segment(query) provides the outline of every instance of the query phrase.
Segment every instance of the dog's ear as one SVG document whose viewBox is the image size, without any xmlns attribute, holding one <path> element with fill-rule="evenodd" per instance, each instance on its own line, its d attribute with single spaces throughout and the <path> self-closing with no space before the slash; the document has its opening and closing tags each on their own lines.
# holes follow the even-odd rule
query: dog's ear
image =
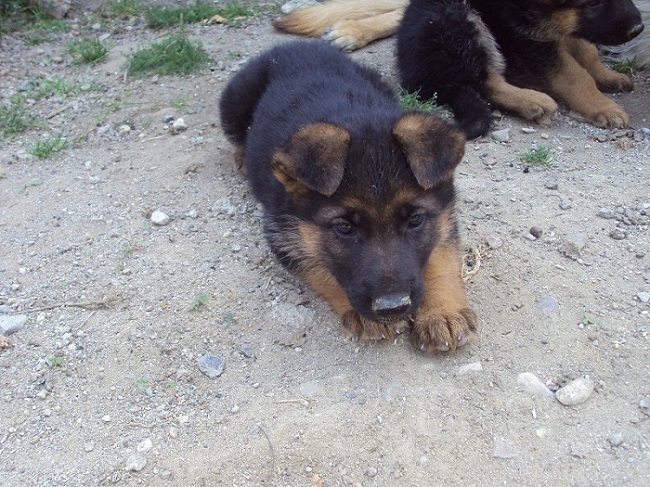
<svg viewBox="0 0 650 487">
<path fill-rule="evenodd" d="M 273 172 L 277 179 L 291 192 L 300 192 L 309 189 L 330 197 L 339 186 L 343 177 L 346 157 L 350 140 L 350 135 L 345 129 L 329 123 L 318 122 L 305 126 L 292 135 L 285 148 L 275 153 L 272 159 Z"/>
<path fill-rule="evenodd" d="M 421 113 L 406 113 L 394 124 L 393 133 L 400 143 L 415 177 L 419 185 L 426 190 L 430 189 L 438 183 L 452 177 L 454 169 L 461 162 L 464 152 L 465 138 L 463 134 L 439 118 Z"/>
</svg>

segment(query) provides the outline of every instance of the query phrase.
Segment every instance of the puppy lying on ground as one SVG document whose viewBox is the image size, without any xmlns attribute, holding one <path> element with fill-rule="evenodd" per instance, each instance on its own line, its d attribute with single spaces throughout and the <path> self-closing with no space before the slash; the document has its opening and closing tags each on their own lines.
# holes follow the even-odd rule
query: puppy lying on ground
<svg viewBox="0 0 650 487">
<path fill-rule="evenodd" d="M 343 49 L 356 49 L 375 39 L 392 35 L 401 23 L 398 39 L 398 60 L 402 84 L 409 90 L 418 90 L 426 98 L 436 91 L 441 102 L 451 105 L 462 127 L 470 138 L 486 133 L 489 128 L 489 104 L 514 112 L 524 118 L 546 124 L 556 109 L 558 102 L 579 113 L 596 126 L 626 127 L 631 122 L 624 109 L 600 92 L 631 91 L 632 84 L 628 77 L 608 69 L 600 62 L 595 44 L 620 44 L 634 38 L 643 28 L 639 12 L 629 0 L 414 0 L 409 3 L 403 0 L 332 0 L 325 3 L 296 11 L 273 23 L 276 27 L 298 34 L 324 37 Z"/>
<path fill-rule="evenodd" d="M 422 113 L 402 112 L 390 87 L 373 71 L 356 64 L 338 50 L 322 42 L 296 42 L 274 48 L 249 62 L 229 83 L 220 100 L 222 129 L 236 147 L 236 158 L 243 163 L 253 192 L 265 208 L 264 229 L 268 244 L 280 262 L 328 301 L 340 318 L 344 332 L 364 340 L 388 339 L 410 329 L 414 345 L 427 352 L 453 350 L 467 343 L 476 331 L 477 320 L 465 296 L 461 277 L 458 235 L 454 215 L 454 169 L 463 157 L 465 139 L 461 133 L 442 120 Z"/>
</svg>

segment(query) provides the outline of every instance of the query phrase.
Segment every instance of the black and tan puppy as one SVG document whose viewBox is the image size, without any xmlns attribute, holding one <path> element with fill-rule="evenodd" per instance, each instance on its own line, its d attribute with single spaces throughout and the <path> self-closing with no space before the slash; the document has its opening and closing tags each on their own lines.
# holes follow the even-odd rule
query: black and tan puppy
<svg viewBox="0 0 650 487">
<path fill-rule="evenodd" d="M 632 83 L 628 77 L 605 67 L 599 59 L 596 44 L 621 44 L 632 39 L 643 30 L 640 13 L 630 0 L 411 0 L 405 11 L 398 33 L 398 63 L 402 85 L 409 91 L 418 91 L 425 99 L 437 92 L 439 101 L 449 104 L 470 138 L 485 133 L 489 127 L 490 117 L 488 102 L 544 124 L 556 108 L 556 101 L 583 115 L 587 121 L 601 127 L 626 127 L 631 121 L 624 109 L 600 92 L 631 91 Z"/>
<path fill-rule="evenodd" d="M 236 158 L 243 163 L 253 192 L 264 206 L 266 239 L 279 261 L 328 301 L 340 318 L 344 332 L 364 340 L 387 339 L 410 329 L 415 346 L 428 352 L 453 350 L 467 343 L 476 330 L 476 318 L 466 299 L 461 278 L 458 237 L 454 216 L 454 170 L 464 154 L 464 135 L 439 118 L 419 113 L 402 112 L 391 89 L 371 70 L 360 66 L 331 46 L 317 41 L 291 43 L 274 48 L 251 61 L 231 79 L 220 100 L 221 120 L 224 131 L 237 148 Z"/>
</svg>

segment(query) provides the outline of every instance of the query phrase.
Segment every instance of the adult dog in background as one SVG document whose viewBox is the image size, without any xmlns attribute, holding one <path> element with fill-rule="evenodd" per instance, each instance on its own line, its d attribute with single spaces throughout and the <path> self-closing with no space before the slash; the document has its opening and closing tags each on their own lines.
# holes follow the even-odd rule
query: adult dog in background
<svg viewBox="0 0 650 487">
<path fill-rule="evenodd" d="M 429 352 L 453 350 L 467 343 L 476 330 L 476 318 L 467 301 L 461 277 L 458 235 L 455 222 L 453 171 L 463 156 L 465 141 L 462 133 L 443 120 L 427 114 L 402 111 L 391 88 L 374 71 L 359 65 L 328 43 L 302 41 L 276 47 L 249 62 L 232 78 L 222 95 L 220 105 L 222 129 L 237 148 L 238 159 L 244 162 L 252 191 L 265 208 L 264 229 L 268 244 L 280 262 L 328 301 L 340 318 L 344 332 L 364 340 L 388 339 L 408 329 L 417 348 Z"/>
<path fill-rule="evenodd" d="M 601 93 L 632 90 L 632 84 L 628 77 L 610 70 L 600 62 L 595 44 L 620 44 L 631 39 L 643 29 L 639 13 L 630 0 L 432 0 L 386 0 L 377 2 L 334 0 L 294 12 L 273 24 L 278 28 L 305 35 L 321 35 L 342 48 L 351 49 L 358 48 L 376 38 L 391 35 L 399 25 L 398 56 L 402 85 L 426 97 L 437 91 L 440 102 L 450 104 L 469 138 L 486 133 L 490 122 L 488 103 L 543 124 L 548 122 L 560 103 L 579 113 L 592 124 L 605 127 L 626 127 L 631 122 L 625 110 Z"/>
</svg>

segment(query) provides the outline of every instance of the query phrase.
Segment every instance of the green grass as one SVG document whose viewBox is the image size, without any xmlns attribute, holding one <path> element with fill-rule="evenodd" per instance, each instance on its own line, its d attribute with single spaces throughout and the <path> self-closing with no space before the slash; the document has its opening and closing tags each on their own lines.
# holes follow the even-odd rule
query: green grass
<svg viewBox="0 0 650 487">
<path fill-rule="evenodd" d="M 209 299 L 209 295 L 203 293 L 194 297 L 188 308 L 190 311 L 194 311 L 206 304 Z"/>
<path fill-rule="evenodd" d="M 214 16 L 218 15 L 226 19 L 230 24 L 235 23 L 238 19 L 255 17 L 265 12 L 271 11 L 276 6 L 249 4 L 237 1 L 232 1 L 222 5 L 204 2 L 201 0 L 196 0 L 194 4 L 175 7 L 163 6 L 155 6 L 148 8 L 145 12 L 148 27 L 156 29 L 179 25 L 186 23 L 194 23 L 209 19 Z"/>
<path fill-rule="evenodd" d="M 136 16 L 140 15 L 144 10 L 139 1 L 140 0 L 112 0 L 105 5 L 103 11 L 104 15 L 108 17 L 125 18 Z"/>
<path fill-rule="evenodd" d="M 28 153 L 40 159 L 46 159 L 63 150 L 68 146 L 68 138 L 62 133 L 57 133 L 44 140 L 38 140 L 31 145 L 26 147 L 27 153 Z"/>
<path fill-rule="evenodd" d="M 636 57 L 632 59 L 628 59 L 620 61 L 615 61 L 608 63 L 611 68 L 617 72 L 631 76 L 634 72 L 637 67 L 637 62 Z"/>
<path fill-rule="evenodd" d="M 105 59 L 110 49 L 109 45 L 96 37 L 91 37 L 72 41 L 69 43 L 67 48 L 68 52 L 72 57 L 75 64 L 89 64 L 96 63 Z"/>
<path fill-rule="evenodd" d="M 33 98 L 38 99 L 47 98 L 53 96 L 62 96 L 75 95 L 84 92 L 89 92 L 101 90 L 101 85 L 95 81 L 73 81 L 57 76 L 53 76 L 48 78 L 38 78 L 34 80 L 34 89 L 28 93 Z"/>
<path fill-rule="evenodd" d="M 34 126 L 36 118 L 27 111 L 25 101 L 25 97 L 21 95 L 15 95 L 6 103 L 0 104 L 0 135 L 7 136 L 20 133 L 30 127 Z"/>
<path fill-rule="evenodd" d="M 419 96 L 419 92 L 411 93 L 400 87 L 398 95 L 398 98 L 401 108 L 405 110 L 413 110 L 428 113 L 440 112 L 443 109 L 437 105 L 435 95 L 431 98 L 427 100 L 422 100 Z"/>
<path fill-rule="evenodd" d="M 547 166 L 551 164 L 552 154 L 552 149 L 549 147 L 540 147 L 538 148 L 531 149 L 521 154 L 522 161 L 529 165 L 540 165 Z"/>
<path fill-rule="evenodd" d="M 199 41 L 192 42 L 183 35 L 177 34 L 169 37 L 144 49 L 131 53 L 128 57 L 128 65 L 127 70 L 128 74 L 137 77 L 143 77 L 150 74 L 166 75 L 173 74 L 188 74 L 200 70 L 209 63 L 210 58 Z"/>
</svg>

